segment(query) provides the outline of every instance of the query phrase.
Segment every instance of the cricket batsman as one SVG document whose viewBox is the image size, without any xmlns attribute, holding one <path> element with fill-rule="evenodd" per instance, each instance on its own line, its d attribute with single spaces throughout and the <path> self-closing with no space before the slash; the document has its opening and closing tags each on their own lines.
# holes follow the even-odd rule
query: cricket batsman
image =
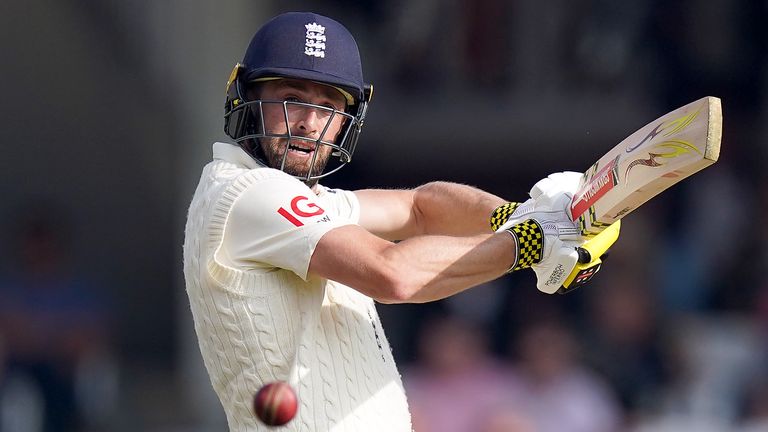
<svg viewBox="0 0 768 432">
<path fill-rule="evenodd" d="M 184 270 L 186 286 L 202 357 L 232 432 L 257 431 L 264 427 L 251 411 L 253 394 L 268 381 L 287 381 L 295 390 L 299 400 L 298 413 L 282 430 L 307 431 L 412 431 L 411 418 L 400 375 L 376 310 L 376 303 L 421 303 L 442 299 L 514 271 L 533 267 L 540 289 L 550 293 L 559 288 L 577 264 L 578 230 L 566 211 L 580 176 L 574 173 L 556 173 L 539 182 L 531 191 L 532 198 L 520 205 L 467 185 L 436 181 L 406 190 L 367 189 L 351 191 L 326 187 L 319 182 L 352 160 L 374 90 L 363 78 L 360 55 L 354 37 L 337 21 L 312 13 L 285 13 L 270 19 L 253 37 L 241 62 L 235 66 L 228 83 L 223 126 L 232 143 L 213 143 L 213 160 L 205 166 L 188 211 L 184 247 Z"/>
</svg>

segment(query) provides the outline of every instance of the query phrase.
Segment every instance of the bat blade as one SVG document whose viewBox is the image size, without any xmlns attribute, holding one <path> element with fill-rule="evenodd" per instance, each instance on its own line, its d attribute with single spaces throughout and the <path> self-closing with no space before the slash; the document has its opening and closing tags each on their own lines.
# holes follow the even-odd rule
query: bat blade
<svg viewBox="0 0 768 432">
<path fill-rule="evenodd" d="M 722 131 L 722 114 L 720 98 L 715 97 L 705 97 L 666 114 L 635 132 L 605 154 L 585 172 L 570 207 L 573 220 L 579 222 L 581 234 L 586 237 L 593 237 L 614 222 L 622 218 L 653 197 L 689 176 L 715 163 L 719 156 Z"/>
</svg>

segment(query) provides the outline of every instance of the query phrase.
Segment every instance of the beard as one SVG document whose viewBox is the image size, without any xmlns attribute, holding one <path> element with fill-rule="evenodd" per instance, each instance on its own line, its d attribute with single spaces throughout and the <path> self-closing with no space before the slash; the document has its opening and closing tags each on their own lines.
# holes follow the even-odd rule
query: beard
<svg viewBox="0 0 768 432">
<path fill-rule="evenodd" d="M 328 145 L 317 144 L 314 151 L 318 154 L 309 154 L 308 157 L 303 157 L 289 153 L 286 159 L 282 171 L 295 177 L 304 178 L 321 175 L 324 171 L 330 157 L 331 149 Z M 260 144 L 269 167 L 276 169 L 281 169 L 285 153 L 288 149 L 287 140 L 283 138 L 262 138 Z M 317 180 L 312 180 L 311 184 L 317 183 Z"/>
</svg>

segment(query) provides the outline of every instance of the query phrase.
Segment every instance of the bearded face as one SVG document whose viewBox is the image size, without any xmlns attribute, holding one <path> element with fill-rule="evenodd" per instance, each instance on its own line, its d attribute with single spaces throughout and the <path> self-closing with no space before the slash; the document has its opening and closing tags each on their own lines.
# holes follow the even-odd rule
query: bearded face
<svg viewBox="0 0 768 432">
<path fill-rule="evenodd" d="M 343 114 L 346 104 L 344 96 L 333 87 L 305 80 L 280 79 L 263 82 L 259 87 L 258 94 L 252 98 L 262 100 L 261 106 L 266 137 L 259 140 L 265 158 L 270 167 L 280 169 L 291 175 L 299 177 L 317 176 L 323 173 L 333 150 L 331 146 L 322 144 L 321 142 L 335 143 L 344 125 L 345 119 Z"/>
<path fill-rule="evenodd" d="M 263 138 L 261 141 L 261 147 L 270 167 L 280 169 L 293 176 L 300 177 L 317 176 L 323 173 L 330 157 L 332 151 L 331 147 L 323 145 L 318 146 L 314 140 L 309 141 L 299 138 L 294 138 L 290 140 L 283 138 Z M 287 150 L 288 155 L 285 154 Z"/>
</svg>

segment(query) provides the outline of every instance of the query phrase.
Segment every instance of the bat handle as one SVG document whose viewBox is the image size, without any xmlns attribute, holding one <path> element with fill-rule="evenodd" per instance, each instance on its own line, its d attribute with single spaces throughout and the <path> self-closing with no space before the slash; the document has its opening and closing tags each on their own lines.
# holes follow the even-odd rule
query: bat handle
<svg viewBox="0 0 768 432">
<path fill-rule="evenodd" d="M 582 264 L 590 263 L 595 259 L 599 259 L 618 238 L 620 230 L 621 221 L 616 221 L 597 235 L 576 248 L 578 255 L 578 262 Z"/>
</svg>

